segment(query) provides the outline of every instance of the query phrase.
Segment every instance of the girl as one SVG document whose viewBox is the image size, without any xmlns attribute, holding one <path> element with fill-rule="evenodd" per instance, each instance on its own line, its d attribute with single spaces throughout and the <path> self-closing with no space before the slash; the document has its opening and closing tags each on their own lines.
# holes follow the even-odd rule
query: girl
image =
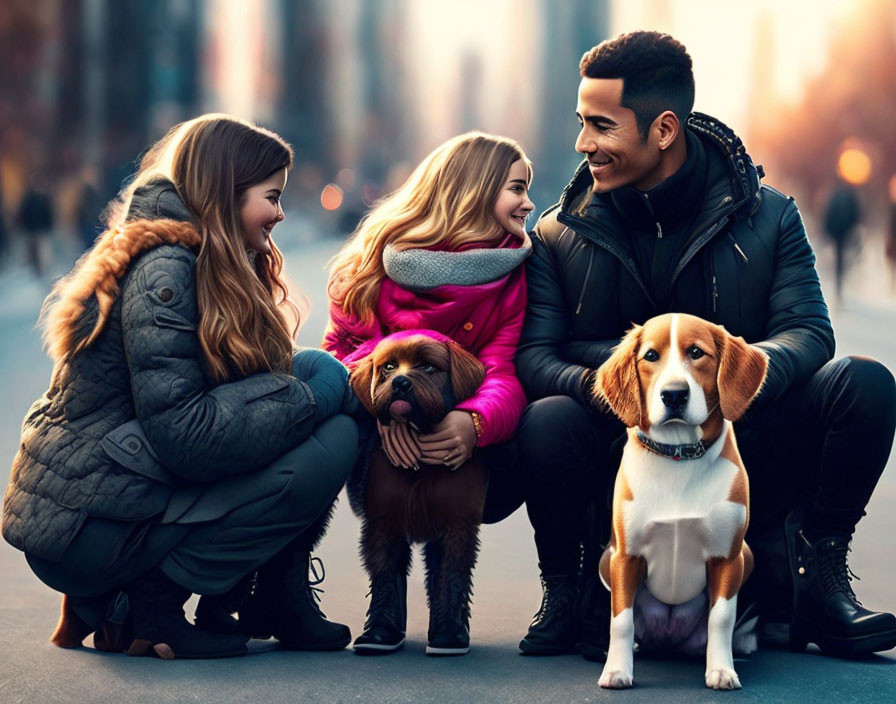
<svg viewBox="0 0 896 704">
<path fill-rule="evenodd" d="M 516 141 L 475 132 L 451 139 L 429 155 L 400 189 L 384 200 L 363 220 L 355 235 L 334 260 L 329 283 L 330 322 L 323 346 L 349 365 L 367 355 L 383 337 L 402 330 L 429 329 L 449 337 L 475 355 L 486 368 L 485 379 L 474 396 L 456 406 L 430 434 L 419 436 L 406 424 L 377 425 L 382 446 L 393 466 L 409 469 L 423 462 L 456 469 L 470 458 L 475 447 L 492 446 L 512 438 L 526 401 L 514 371 L 514 357 L 526 307 L 523 263 L 531 247 L 524 225 L 533 205 L 527 196 L 532 173 L 529 161 Z M 356 651 L 390 651 L 403 645 L 405 625 L 404 583 L 380 579 L 372 565 L 366 564 L 372 582 L 371 607 L 364 633 L 354 642 Z M 467 583 L 456 604 L 463 604 L 459 612 L 442 616 L 461 623 L 453 628 L 431 623 L 429 651 L 464 653 L 469 647 Z M 449 643 L 433 643 L 439 632 L 463 634 Z M 485 509 L 486 518 L 493 492 L 490 487 Z"/>
<path fill-rule="evenodd" d="M 351 640 L 347 627 L 324 620 L 307 581 L 309 552 L 322 533 L 330 508 L 354 461 L 355 422 L 340 413 L 347 391 L 345 368 L 320 350 L 295 353 L 293 339 L 299 315 L 287 294 L 280 253 L 270 234 L 284 216 L 279 202 L 293 159 L 292 149 L 276 134 L 226 115 L 206 115 L 178 125 L 147 152 L 108 229 L 48 298 L 43 314 L 44 340 L 55 363 L 49 389 L 28 411 L 3 508 L 3 537 L 23 551 L 40 580 L 64 593 L 62 619 L 52 641 L 61 646 L 76 647 L 93 630 L 97 648 L 164 657 L 217 657 L 245 653 L 247 636 L 277 637 L 286 648 L 341 649 Z M 197 606 L 197 628 L 185 621 L 182 606 L 191 592 L 204 595 Z M 231 618 L 257 569 L 257 586 L 238 623 Z"/>
</svg>

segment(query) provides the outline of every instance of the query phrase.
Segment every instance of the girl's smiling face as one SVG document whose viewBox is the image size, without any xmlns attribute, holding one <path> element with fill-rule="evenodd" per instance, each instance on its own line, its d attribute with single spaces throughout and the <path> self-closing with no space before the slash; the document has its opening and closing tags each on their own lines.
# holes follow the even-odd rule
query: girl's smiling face
<svg viewBox="0 0 896 704">
<path fill-rule="evenodd" d="M 522 159 L 518 159 L 511 164 L 507 177 L 495 201 L 494 210 L 494 215 L 497 221 L 505 231 L 523 239 L 526 233 L 525 223 L 528 216 L 535 207 L 528 196 L 528 184 L 529 172 L 528 167 Z"/>
<path fill-rule="evenodd" d="M 279 201 L 287 179 L 287 169 L 283 168 L 262 181 L 246 189 L 242 195 L 240 209 L 240 219 L 247 252 L 267 253 L 271 251 L 270 238 L 273 227 L 285 218 Z"/>
</svg>

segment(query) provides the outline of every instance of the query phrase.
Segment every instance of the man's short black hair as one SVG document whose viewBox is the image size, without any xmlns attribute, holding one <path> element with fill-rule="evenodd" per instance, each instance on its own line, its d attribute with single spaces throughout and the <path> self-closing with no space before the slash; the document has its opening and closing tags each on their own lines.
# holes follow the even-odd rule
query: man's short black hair
<svg viewBox="0 0 896 704">
<path fill-rule="evenodd" d="M 646 140 L 648 131 L 655 118 L 665 110 L 672 110 L 683 126 L 693 107 L 695 90 L 691 58 L 682 44 L 669 35 L 651 31 L 637 31 L 604 41 L 584 54 L 580 63 L 580 76 L 591 78 L 622 78 L 623 82 L 621 105 L 634 111 L 642 140 Z"/>
</svg>

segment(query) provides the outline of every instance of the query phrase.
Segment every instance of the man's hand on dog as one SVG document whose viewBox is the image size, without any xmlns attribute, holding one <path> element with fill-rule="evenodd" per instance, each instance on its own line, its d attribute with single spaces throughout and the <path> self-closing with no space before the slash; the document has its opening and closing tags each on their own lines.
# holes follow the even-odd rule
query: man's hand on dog
<svg viewBox="0 0 896 704">
<path fill-rule="evenodd" d="M 422 460 L 428 464 L 442 464 L 450 469 L 455 470 L 469 460 L 472 455 L 476 440 L 476 431 L 472 417 L 468 412 L 455 410 L 448 413 L 443 420 L 434 427 L 432 433 L 418 436 L 419 446 L 422 451 Z"/>
</svg>

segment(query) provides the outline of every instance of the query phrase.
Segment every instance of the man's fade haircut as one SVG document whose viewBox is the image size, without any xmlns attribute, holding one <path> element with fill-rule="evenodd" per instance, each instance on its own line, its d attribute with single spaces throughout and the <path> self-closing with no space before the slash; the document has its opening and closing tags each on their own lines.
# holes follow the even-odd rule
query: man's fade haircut
<svg viewBox="0 0 896 704">
<path fill-rule="evenodd" d="M 602 42 L 584 54 L 580 62 L 580 76 L 590 78 L 623 79 L 622 106 L 633 110 L 642 141 L 646 140 L 649 128 L 657 116 L 665 110 L 672 110 L 683 126 L 693 107 L 695 90 L 691 58 L 683 45 L 668 34 L 650 31 L 635 31 Z"/>
</svg>

